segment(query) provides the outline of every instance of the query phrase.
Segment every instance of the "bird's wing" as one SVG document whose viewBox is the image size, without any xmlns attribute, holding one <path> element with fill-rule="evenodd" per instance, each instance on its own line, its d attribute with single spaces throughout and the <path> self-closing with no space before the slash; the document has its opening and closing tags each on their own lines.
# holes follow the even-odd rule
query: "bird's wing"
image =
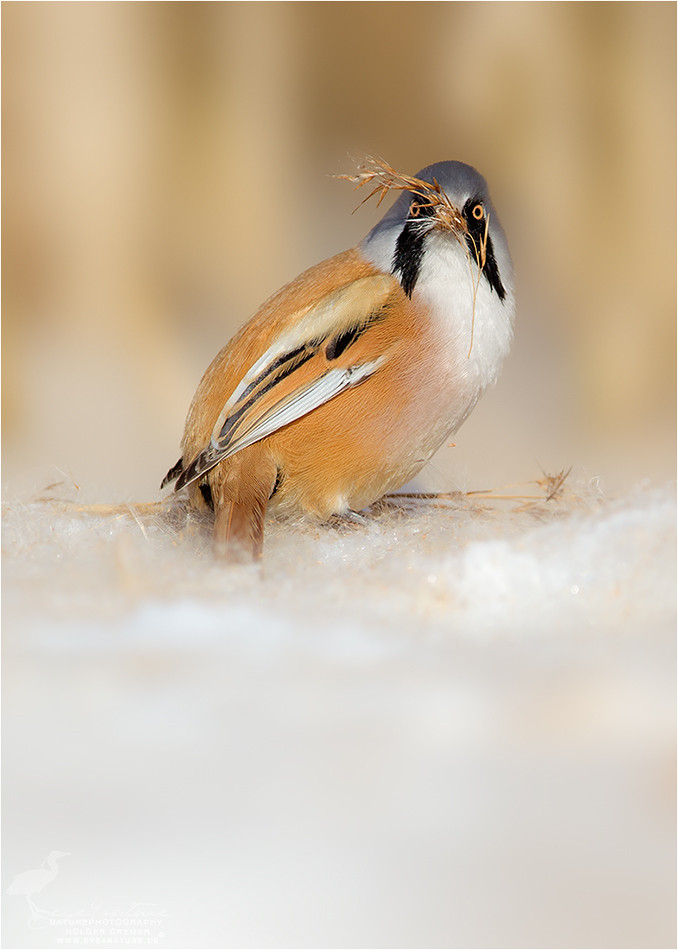
<svg viewBox="0 0 678 950">
<path fill-rule="evenodd" d="M 347 285 L 324 296 L 318 303 L 302 312 L 279 333 L 262 356 L 253 363 L 241 378 L 220 412 L 212 431 L 210 442 L 179 475 L 174 489 L 179 490 L 198 479 L 220 462 L 319 407 L 344 391 L 368 379 L 388 358 L 388 351 L 367 355 L 351 348 L 369 328 L 386 319 L 399 293 L 397 282 L 389 275 L 374 275 L 357 279 Z"/>
</svg>

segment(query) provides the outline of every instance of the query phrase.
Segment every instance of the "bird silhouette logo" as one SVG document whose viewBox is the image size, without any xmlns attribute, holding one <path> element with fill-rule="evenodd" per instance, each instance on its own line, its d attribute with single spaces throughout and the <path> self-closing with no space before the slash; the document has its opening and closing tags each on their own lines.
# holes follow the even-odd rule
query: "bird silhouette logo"
<svg viewBox="0 0 678 950">
<path fill-rule="evenodd" d="M 70 855 L 70 853 L 54 850 L 49 854 L 40 867 L 18 874 L 13 880 L 7 889 L 7 894 L 23 896 L 27 902 L 33 918 L 38 918 L 47 914 L 35 902 L 33 898 L 55 879 L 58 873 L 58 859 Z"/>
</svg>

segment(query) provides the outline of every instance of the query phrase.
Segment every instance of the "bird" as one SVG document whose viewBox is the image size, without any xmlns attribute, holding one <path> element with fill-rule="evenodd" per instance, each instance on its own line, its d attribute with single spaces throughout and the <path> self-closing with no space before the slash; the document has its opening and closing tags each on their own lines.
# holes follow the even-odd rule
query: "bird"
<svg viewBox="0 0 678 950">
<path fill-rule="evenodd" d="M 16 875 L 7 889 L 7 895 L 21 895 L 25 897 L 33 914 L 39 914 L 39 909 L 32 899 L 33 895 L 37 894 L 58 875 L 58 859 L 65 856 L 69 856 L 70 853 L 55 850 L 50 853 L 45 860 L 42 867 Z"/>
<path fill-rule="evenodd" d="M 231 561 L 256 561 L 262 556 L 265 516 L 269 506 L 283 516 L 301 514 L 322 521 L 355 515 L 411 480 L 466 419 L 482 393 L 495 381 L 512 342 L 515 308 L 513 267 L 508 244 L 482 174 L 461 161 L 440 161 L 408 176 L 377 158 L 367 160 L 355 174 L 336 176 L 372 189 L 365 199 L 398 195 L 392 206 L 359 244 L 312 267 L 272 295 L 214 358 L 201 379 L 187 415 L 179 459 L 162 480 L 161 489 L 173 483 L 176 492 L 186 488 L 191 506 L 214 515 L 213 544 L 216 556 Z"/>
</svg>

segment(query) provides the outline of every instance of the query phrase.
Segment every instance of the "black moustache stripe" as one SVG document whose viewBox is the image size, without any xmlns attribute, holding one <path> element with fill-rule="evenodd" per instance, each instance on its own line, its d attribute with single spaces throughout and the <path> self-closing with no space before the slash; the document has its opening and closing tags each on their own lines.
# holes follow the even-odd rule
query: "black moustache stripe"
<svg viewBox="0 0 678 950">
<path fill-rule="evenodd" d="M 399 280 L 406 295 L 411 298 L 420 274 L 425 248 L 425 241 L 430 229 L 422 225 L 420 216 L 415 221 L 409 217 L 398 237 L 394 254 L 391 271 Z M 503 302 L 505 298 L 506 292 L 500 276 L 491 237 L 487 234 L 485 262 L 482 273 L 491 288 Z M 471 199 L 467 203 L 463 212 L 470 232 L 467 236 L 467 244 L 473 260 L 477 261 L 478 252 L 485 238 L 485 220 L 476 221 L 467 209 L 480 199 Z M 420 207 L 419 215 L 431 213 L 429 209 Z"/>
<path fill-rule="evenodd" d="M 419 223 L 409 219 L 398 237 L 394 254 L 392 266 L 392 272 L 400 281 L 406 295 L 411 298 L 420 273 L 424 250 L 424 244 L 428 229 L 422 227 Z"/>
</svg>

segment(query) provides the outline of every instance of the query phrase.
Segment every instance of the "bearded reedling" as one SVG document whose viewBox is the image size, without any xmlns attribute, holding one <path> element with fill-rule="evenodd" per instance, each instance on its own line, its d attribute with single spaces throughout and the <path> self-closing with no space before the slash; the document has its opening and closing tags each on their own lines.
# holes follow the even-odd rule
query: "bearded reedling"
<svg viewBox="0 0 678 950">
<path fill-rule="evenodd" d="M 178 462 L 168 472 L 161 486 L 174 482 L 176 491 L 187 488 L 192 505 L 213 511 L 215 552 L 236 560 L 262 555 L 264 515 L 269 504 L 284 513 L 306 513 L 321 519 L 359 511 L 413 478 L 439 447 L 461 426 L 486 388 L 495 381 L 511 343 L 514 312 L 513 271 L 507 243 L 482 176 L 466 163 L 447 161 L 428 166 L 412 177 L 399 174 L 384 162 L 372 160 L 350 179 L 359 187 L 373 185 L 369 197 L 399 192 L 396 202 L 359 245 L 310 268 L 271 297 L 218 354 L 205 372 L 189 409 Z"/>
</svg>

